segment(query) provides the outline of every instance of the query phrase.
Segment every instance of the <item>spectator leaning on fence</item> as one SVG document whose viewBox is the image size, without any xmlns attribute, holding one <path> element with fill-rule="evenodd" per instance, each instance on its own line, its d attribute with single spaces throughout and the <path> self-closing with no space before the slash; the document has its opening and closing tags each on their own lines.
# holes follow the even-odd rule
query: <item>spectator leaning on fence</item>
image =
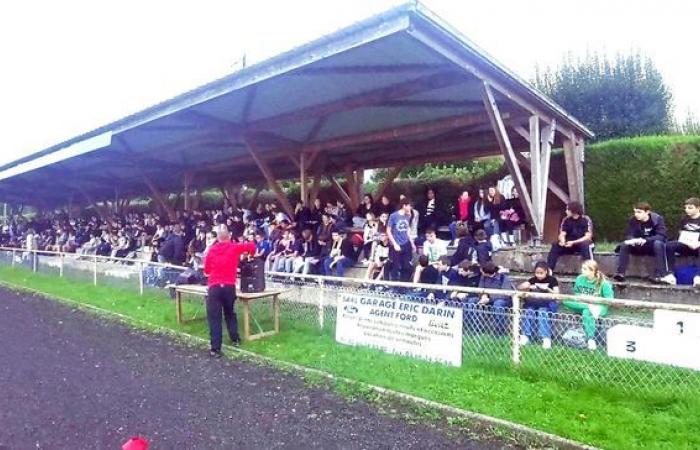
<svg viewBox="0 0 700 450">
<path fill-rule="evenodd" d="M 614 299 L 614 292 L 611 284 L 599 268 L 597 262 L 593 260 L 587 260 L 582 264 L 581 273 L 576 279 L 573 290 L 575 295 L 586 295 Z M 609 308 L 607 304 L 601 303 L 590 303 L 571 300 L 563 301 L 563 305 L 574 312 L 581 313 L 583 318 L 583 327 L 587 340 L 587 345 L 589 350 L 593 351 L 597 349 L 596 334 L 596 323 L 598 319 L 607 315 Z"/>
<path fill-rule="evenodd" d="M 677 281 L 676 277 L 671 271 L 675 269 L 675 260 L 676 254 L 694 258 L 695 268 L 693 283 L 694 287 L 700 287 L 700 198 L 692 197 L 685 201 L 685 215 L 681 220 L 679 227 L 680 231 L 678 240 L 666 242 L 666 256 L 668 264 L 668 271 L 659 281 L 666 284 L 675 285 Z"/>
<path fill-rule="evenodd" d="M 553 299 L 532 297 L 527 297 L 524 302 L 522 316 L 523 318 L 520 338 L 520 345 L 526 345 L 533 339 L 533 322 L 537 319 L 538 329 L 538 334 L 542 341 L 542 347 L 545 349 L 551 349 L 551 315 L 557 312 L 559 307 L 559 302 Z M 535 293 L 558 294 L 560 293 L 557 279 L 552 275 L 549 267 L 546 262 L 540 261 L 535 264 L 534 276 L 519 285 L 517 290 L 527 291 Z"/>
<path fill-rule="evenodd" d="M 618 281 L 625 281 L 625 276 L 629 261 L 630 255 L 653 255 L 655 259 L 655 267 L 654 278 L 660 278 L 666 274 L 667 268 L 665 251 L 667 235 L 667 230 L 663 216 L 652 211 L 651 206 L 646 202 L 639 202 L 634 207 L 633 216 L 629 219 L 624 241 L 615 249 L 619 252 L 617 270 L 613 278 Z"/>
</svg>

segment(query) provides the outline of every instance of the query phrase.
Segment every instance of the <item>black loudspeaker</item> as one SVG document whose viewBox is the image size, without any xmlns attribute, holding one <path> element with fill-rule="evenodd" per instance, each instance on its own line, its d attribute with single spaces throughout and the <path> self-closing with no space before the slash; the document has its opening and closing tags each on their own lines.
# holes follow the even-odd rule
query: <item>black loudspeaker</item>
<svg viewBox="0 0 700 450">
<path fill-rule="evenodd" d="M 240 290 L 244 293 L 257 293 L 265 291 L 265 285 L 264 262 L 263 260 L 257 258 L 247 261 L 242 261 L 240 264 Z"/>
</svg>

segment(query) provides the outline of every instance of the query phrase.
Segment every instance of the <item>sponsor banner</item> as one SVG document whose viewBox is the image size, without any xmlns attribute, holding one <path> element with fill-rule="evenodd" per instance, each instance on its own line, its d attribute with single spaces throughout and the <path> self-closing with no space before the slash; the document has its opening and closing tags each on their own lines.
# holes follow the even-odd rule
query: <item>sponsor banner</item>
<svg viewBox="0 0 700 450">
<path fill-rule="evenodd" d="M 394 353 L 461 367 L 462 357 L 462 309 L 452 307 L 358 294 L 341 294 L 337 306 L 336 341 L 348 345 L 362 345 L 377 348 L 389 353 Z"/>
</svg>

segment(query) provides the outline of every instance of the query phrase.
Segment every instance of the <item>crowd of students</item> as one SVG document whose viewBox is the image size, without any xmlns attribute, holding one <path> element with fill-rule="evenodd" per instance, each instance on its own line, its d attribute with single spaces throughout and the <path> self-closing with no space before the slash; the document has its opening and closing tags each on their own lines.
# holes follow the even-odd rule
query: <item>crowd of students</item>
<svg viewBox="0 0 700 450">
<path fill-rule="evenodd" d="M 568 203 L 556 243 L 552 244 L 547 260 L 537 263 L 531 278 L 515 287 L 507 272 L 496 266 L 490 258 L 496 247 L 513 243 L 513 231 L 524 223 L 515 188 L 510 199 L 503 199 L 496 188 L 480 190 L 475 200 L 465 190 L 450 208 L 442 207 L 434 190 L 429 189 L 423 202 L 416 209 L 408 198 L 401 195 L 395 206 L 389 197 L 383 195 L 377 204 L 366 194 L 359 208 L 351 213 L 341 201 L 323 203 L 317 199 L 310 207 L 298 202 L 292 217 L 279 210 L 274 203 L 260 204 L 252 211 L 230 206 L 224 209 L 176 213 L 174 220 L 152 213 L 132 213 L 108 218 L 92 217 L 68 217 L 64 214 L 54 214 L 26 220 L 18 215 L 4 225 L 0 233 L 0 246 L 142 259 L 200 268 L 207 249 L 217 240 L 213 228 L 218 224 L 226 224 L 234 240 L 255 242 L 255 257 L 263 259 L 268 272 L 315 274 L 343 277 L 347 269 L 360 262 L 366 267 L 365 278 L 439 285 L 446 298 L 471 306 L 488 305 L 497 312 L 511 306 L 510 296 L 472 296 L 456 291 L 450 292 L 450 285 L 501 290 L 517 289 L 537 293 L 559 293 L 558 282 L 554 275 L 559 257 L 565 254 L 579 254 L 582 259 L 581 273 L 573 284 L 574 295 L 592 295 L 605 298 L 613 298 L 613 288 L 594 260 L 594 224 L 579 202 Z M 693 284 L 700 287 L 700 201 L 694 197 L 686 200 L 678 238 L 670 241 L 664 218 L 643 201 L 635 205 L 618 252 L 618 266 L 613 278 L 623 282 L 631 256 L 648 255 L 655 257 L 655 283 L 675 284 L 676 255 L 694 256 L 696 269 Z M 521 343 L 525 345 L 537 338 L 545 349 L 551 347 L 551 319 L 561 305 L 582 315 L 588 348 L 596 349 L 596 321 L 608 313 L 607 305 L 572 300 L 561 302 L 529 296 L 524 303 Z M 438 232 L 446 223 L 451 240 L 438 239 Z"/>
</svg>

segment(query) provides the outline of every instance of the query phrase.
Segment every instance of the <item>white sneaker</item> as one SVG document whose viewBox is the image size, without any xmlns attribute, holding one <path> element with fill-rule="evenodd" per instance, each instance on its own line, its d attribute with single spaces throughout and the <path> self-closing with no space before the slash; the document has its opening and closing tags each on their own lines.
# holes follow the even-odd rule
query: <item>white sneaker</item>
<svg viewBox="0 0 700 450">
<path fill-rule="evenodd" d="M 676 285 L 677 283 L 676 277 L 671 273 L 670 273 L 665 276 L 661 278 L 660 279 L 661 282 L 670 285 Z"/>
<path fill-rule="evenodd" d="M 551 349 L 552 343 L 550 338 L 543 338 L 542 341 L 542 348 L 546 350 L 547 350 Z"/>
<path fill-rule="evenodd" d="M 695 276 L 693 280 L 693 286 L 696 287 L 700 287 L 700 274 L 699 276 Z"/>
<path fill-rule="evenodd" d="M 529 337 L 525 335 L 520 335 L 519 338 L 519 344 L 522 346 L 524 346 L 528 344 L 529 342 Z"/>
<path fill-rule="evenodd" d="M 593 351 L 594 351 L 597 349 L 597 345 L 594 339 L 588 339 L 587 344 L 587 346 L 588 350 Z"/>
</svg>

